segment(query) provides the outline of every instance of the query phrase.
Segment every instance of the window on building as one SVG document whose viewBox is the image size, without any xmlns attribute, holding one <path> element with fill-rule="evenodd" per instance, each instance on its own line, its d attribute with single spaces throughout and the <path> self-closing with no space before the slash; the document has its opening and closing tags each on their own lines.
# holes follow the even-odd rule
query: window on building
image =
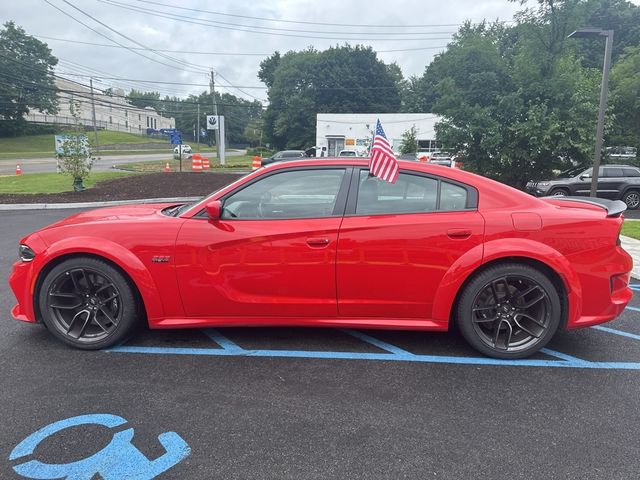
<svg viewBox="0 0 640 480">
<path fill-rule="evenodd" d="M 113 123 L 112 116 L 109 116 L 109 123 L 112 124 Z"/>
<path fill-rule="evenodd" d="M 138 114 L 138 119 L 140 122 L 141 118 L 141 114 Z"/>
</svg>

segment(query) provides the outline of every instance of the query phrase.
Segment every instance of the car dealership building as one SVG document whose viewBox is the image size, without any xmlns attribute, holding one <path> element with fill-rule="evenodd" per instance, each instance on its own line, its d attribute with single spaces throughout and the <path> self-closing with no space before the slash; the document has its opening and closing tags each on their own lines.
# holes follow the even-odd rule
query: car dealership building
<svg viewBox="0 0 640 480">
<path fill-rule="evenodd" d="M 421 147 L 436 150 L 435 136 L 435 124 L 442 118 L 432 113 L 390 113 L 350 114 L 322 113 L 317 115 L 316 128 L 316 148 L 326 147 L 326 156 L 336 156 L 342 150 L 350 150 L 355 151 L 360 155 L 366 154 L 374 132 L 377 120 L 379 119 L 394 151 L 398 152 L 402 138 L 402 134 L 415 125 L 417 132 L 417 138 Z"/>
</svg>

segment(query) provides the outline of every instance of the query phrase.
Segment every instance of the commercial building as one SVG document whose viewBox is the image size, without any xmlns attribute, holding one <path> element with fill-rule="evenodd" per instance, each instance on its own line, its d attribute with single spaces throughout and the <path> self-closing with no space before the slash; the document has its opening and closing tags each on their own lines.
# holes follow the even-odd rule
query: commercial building
<svg viewBox="0 0 640 480">
<path fill-rule="evenodd" d="M 336 156 L 342 150 L 349 150 L 356 151 L 358 155 L 365 155 L 373 136 L 377 120 L 379 119 L 395 153 L 399 151 L 403 133 L 415 126 L 420 147 L 426 151 L 431 151 L 437 148 L 435 140 L 435 125 L 440 119 L 438 115 L 427 113 L 343 114 L 328 113 L 317 114 L 316 133 L 316 147 L 325 150 L 327 156 Z"/>
<path fill-rule="evenodd" d="M 95 105 L 96 123 L 97 128 L 103 130 L 110 130 L 140 134 L 145 134 L 148 129 L 158 130 L 175 128 L 175 119 L 171 117 L 164 117 L 151 107 L 139 108 L 128 103 L 123 90 L 115 89 L 108 95 L 94 88 L 93 101 Z M 70 108 L 72 101 L 78 108 L 79 121 L 88 128 L 93 126 L 92 99 L 90 87 L 65 79 L 56 78 L 55 83 L 58 90 L 58 113 L 54 115 L 48 115 L 34 110 L 25 116 L 26 121 L 47 124 L 73 125 L 74 121 Z"/>
</svg>

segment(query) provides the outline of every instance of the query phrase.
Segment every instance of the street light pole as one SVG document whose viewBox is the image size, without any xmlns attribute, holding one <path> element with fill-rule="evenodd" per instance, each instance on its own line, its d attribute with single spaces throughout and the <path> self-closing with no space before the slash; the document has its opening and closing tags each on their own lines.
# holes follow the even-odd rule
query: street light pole
<svg viewBox="0 0 640 480">
<path fill-rule="evenodd" d="M 607 100 L 609 74 L 611 63 L 613 38 L 614 30 L 605 30 L 597 28 L 583 28 L 575 31 L 568 36 L 570 38 L 577 38 L 599 36 L 606 36 L 605 50 L 599 107 L 595 146 L 594 158 L 590 196 L 597 197 L 597 188 L 599 177 L 599 169 L 601 161 L 601 156 L 603 144 L 604 118 Z"/>
</svg>

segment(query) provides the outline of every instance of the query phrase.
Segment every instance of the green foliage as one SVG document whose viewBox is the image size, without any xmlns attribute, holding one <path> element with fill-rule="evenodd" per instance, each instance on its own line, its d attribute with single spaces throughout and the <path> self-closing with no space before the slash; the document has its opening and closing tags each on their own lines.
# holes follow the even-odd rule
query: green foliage
<svg viewBox="0 0 640 480">
<path fill-rule="evenodd" d="M 159 92 L 148 92 L 140 91 L 132 89 L 126 97 L 127 101 L 128 101 L 133 105 L 140 108 L 151 107 L 157 110 L 160 110 L 160 100 L 161 96 Z"/>
<path fill-rule="evenodd" d="M 53 67 L 57 64 L 57 60 L 46 45 L 30 35 L 12 22 L 6 22 L 0 32 L 0 90 L 1 94 L 0 111 L 0 135 L 17 135 L 23 133 L 27 124 L 23 117 L 33 109 L 48 113 L 57 113 L 57 99 L 52 72 Z"/>
<path fill-rule="evenodd" d="M 277 53 L 262 62 L 258 76 L 268 87 L 269 105 L 264 115 L 264 131 L 266 140 L 278 149 L 307 147 L 315 143 L 316 113 L 382 113 L 400 111 L 401 101 L 398 80 L 399 68 L 386 65 L 378 59 L 375 52 L 369 47 L 347 45 L 330 48 L 322 52 L 311 48 L 299 52 L 291 51 L 281 56 Z"/>
<path fill-rule="evenodd" d="M 67 139 L 62 145 L 62 154 L 59 155 L 59 163 L 61 173 L 69 175 L 73 178 L 73 186 L 75 191 L 80 191 L 85 189 L 83 182 L 89 175 L 93 164 L 93 158 L 90 157 L 90 150 L 91 146 L 87 138 L 84 134 L 84 130 L 81 123 L 78 110 L 80 105 L 70 101 L 70 112 L 75 121 L 73 127 L 67 131 Z"/>
<path fill-rule="evenodd" d="M 555 15 L 542 6 L 536 18 L 530 13 L 520 16 L 521 23 L 513 27 L 498 25 L 464 25 L 455 36 L 447 51 L 437 56 L 429 66 L 420 82 L 421 95 L 428 109 L 445 117 L 436 127 L 438 140 L 464 158 L 466 168 L 522 188 L 528 180 L 549 176 L 552 170 L 576 163 L 587 164 L 593 154 L 593 140 L 598 100 L 599 74 L 597 70 L 582 68 L 579 62 L 565 46 L 566 32 L 571 30 L 571 15 Z"/>
<path fill-rule="evenodd" d="M 417 130 L 415 125 L 412 125 L 412 127 L 404 132 L 403 131 L 402 137 L 402 141 L 400 145 L 400 154 L 409 154 L 418 152 Z"/>
<path fill-rule="evenodd" d="M 636 146 L 640 150 L 640 47 L 629 47 L 612 68 L 610 82 L 612 111 L 616 114 L 610 133 L 610 145 Z"/>
</svg>

